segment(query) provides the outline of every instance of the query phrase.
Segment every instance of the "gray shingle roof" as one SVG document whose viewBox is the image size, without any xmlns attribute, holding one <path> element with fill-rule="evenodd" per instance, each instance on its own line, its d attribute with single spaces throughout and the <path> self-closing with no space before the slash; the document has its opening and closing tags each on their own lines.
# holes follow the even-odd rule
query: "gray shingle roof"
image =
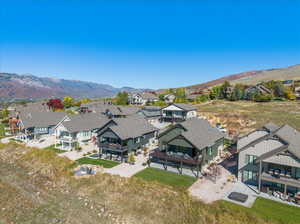
<svg viewBox="0 0 300 224">
<path fill-rule="evenodd" d="M 288 150 L 300 159 L 300 132 L 293 128 L 288 125 L 284 125 L 277 131 L 275 135 L 284 140 L 284 141 L 288 143 Z"/>
<path fill-rule="evenodd" d="M 70 120 L 68 121 L 64 121 L 62 124 L 68 131 L 72 133 L 84 131 L 92 131 L 92 130 L 100 128 L 107 124 L 110 121 L 106 116 L 93 113 L 89 113 L 87 114 L 73 115 L 69 115 Z"/>
<path fill-rule="evenodd" d="M 237 145 L 237 150 L 241 150 L 242 148 L 255 141 L 263 137 L 268 135 L 269 133 L 266 131 L 262 130 L 259 130 L 252 132 L 249 134 L 239 139 Z"/>
<path fill-rule="evenodd" d="M 125 139 L 138 137 L 151 132 L 157 131 L 157 129 L 146 121 L 143 117 L 138 115 L 134 115 L 126 118 L 121 118 L 113 119 L 113 121 L 115 121 L 117 125 L 110 126 L 110 129 L 115 133 L 122 139 L 125 140 Z"/>
<path fill-rule="evenodd" d="M 180 123 L 181 127 L 182 125 L 186 130 L 181 133 L 182 137 L 183 136 L 195 146 L 199 149 L 202 149 L 206 147 L 211 146 L 218 140 L 224 137 L 224 134 L 220 132 L 217 128 L 212 127 L 208 121 L 203 119 L 193 118 Z"/>
<path fill-rule="evenodd" d="M 177 104 L 172 104 L 186 111 L 198 110 L 197 109 L 197 107 L 191 104 L 175 103 Z"/>
<path fill-rule="evenodd" d="M 39 127 L 45 127 L 54 126 L 58 124 L 67 114 L 63 112 L 42 112 L 30 111 L 32 112 L 28 113 L 23 112 L 20 116 L 20 118 L 24 126 L 24 128 Z"/>
</svg>

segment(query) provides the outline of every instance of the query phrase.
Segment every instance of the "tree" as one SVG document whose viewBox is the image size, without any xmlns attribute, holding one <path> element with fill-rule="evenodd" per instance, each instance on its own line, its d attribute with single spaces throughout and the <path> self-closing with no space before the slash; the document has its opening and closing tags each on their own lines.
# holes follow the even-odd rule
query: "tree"
<svg viewBox="0 0 300 224">
<path fill-rule="evenodd" d="M 228 99 L 232 101 L 236 101 L 240 100 L 244 98 L 244 89 L 242 85 L 238 84 L 234 86 L 234 88 Z"/>
<path fill-rule="evenodd" d="M 296 97 L 294 93 L 291 89 L 289 89 L 285 91 L 285 98 L 289 100 L 296 100 Z"/>
<path fill-rule="evenodd" d="M 177 99 L 178 98 L 184 99 L 185 97 L 185 89 L 183 88 L 180 88 L 176 89 L 175 95 Z"/>
<path fill-rule="evenodd" d="M 51 99 L 47 102 L 47 106 L 54 111 L 55 110 L 60 110 L 64 109 L 64 106 L 61 100 L 59 99 Z"/>
<path fill-rule="evenodd" d="M 7 119 L 9 115 L 9 112 L 7 108 L 6 108 L 2 110 L 1 115 L 2 119 Z"/>
<path fill-rule="evenodd" d="M 221 87 L 219 86 L 216 86 L 212 87 L 212 88 L 209 94 L 210 99 L 215 100 L 215 99 L 219 99 L 221 94 Z"/>
<path fill-rule="evenodd" d="M 282 83 L 276 83 L 277 84 L 274 84 L 273 88 L 275 98 L 276 97 L 284 97 L 285 93 L 284 87 Z"/>
<path fill-rule="evenodd" d="M 160 101 L 164 101 L 164 98 L 165 94 L 159 94 L 159 99 Z"/>
<path fill-rule="evenodd" d="M 68 96 L 66 96 L 65 98 L 64 96 L 63 102 L 64 108 L 69 108 L 73 106 L 74 104 L 74 99 L 72 97 Z"/>
<path fill-rule="evenodd" d="M 230 84 L 227 80 L 221 85 L 220 90 L 220 96 L 218 96 L 222 99 L 228 99 L 229 97 L 228 89 L 232 86 Z"/>
<path fill-rule="evenodd" d="M 128 93 L 126 92 L 119 92 L 117 95 L 116 100 L 116 104 L 119 105 L 127 105 L 128 103 Z"/>
<path fill-rule="evenodd" d="M 209 99 L 209 95 L 204 94 L 199 96 L 196 98 L 196 101 L 197 103 L 202 102 L 207 102 Z"/>
</svg>

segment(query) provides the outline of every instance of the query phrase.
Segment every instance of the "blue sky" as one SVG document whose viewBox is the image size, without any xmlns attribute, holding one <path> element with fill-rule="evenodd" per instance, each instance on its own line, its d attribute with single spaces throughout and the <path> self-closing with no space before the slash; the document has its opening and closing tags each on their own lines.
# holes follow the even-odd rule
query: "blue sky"
<svg viewBox="0 0 300 224">
<path fill-rule="evenodd" d="M 37 0 L 33 1 L 25 0 L 0 0 L 0 72 L 11 72 L 23 74 L 29 73 L 39 76 L 46 76 L 97 82 L 101 83 L 110 84 L 116 87 L 127 86 L 143 88 L 162 88 L 175 87 L 196 84 L 226 75 L 250 70 L 283 67 L 300 63 L 300 0 L 261 0 L 241 1 L 188 0 L 182 1 L 160 0 L 112 0 L 108 1 L 94 0 Z"/>
</svg>

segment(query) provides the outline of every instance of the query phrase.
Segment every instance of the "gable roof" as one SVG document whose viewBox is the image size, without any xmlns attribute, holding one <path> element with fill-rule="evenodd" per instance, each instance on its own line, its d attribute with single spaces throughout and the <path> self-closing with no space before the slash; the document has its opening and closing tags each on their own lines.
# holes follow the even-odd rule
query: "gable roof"
<svg viewBox="0 0 300 224">
<path fill-rule="evenodd" d="M 196 147 L 199 149 L 202 149 L 206 147 L 211 146 L 218 140 L 226 136 L 222 133 L 216 128 L 212 127 L 208 121 L 203 119 L 196 118 L 192 118 L 192 119 L 187 120 L 177 125 L 184 127 L 182 128 L 186 129 L 182 131 L 181 135 L 194 145 Z"/>
<path fill-rule="evenodd" d="M 92 131 L 92 130 L 100 128 L 106 125 L 111 120 L 106 117 L 106 116 L 93 113 L 87 113 L 89 114 L 85 114 L 73 115 L 69 116 L 70 120 L 64 121 L 62 124 L 68 131 L 72 133 L 84 131 Z"/>
<path fill-rule="evenodd" d="M 254 155 L 259 154 L 260 158 L 257 160 L 265 160 L 277 154 L 281 153 L 286 150 L 290 152 L 300 160 L 300 134 L 297 130 L 293 128 L 288 125 L 284 125 L 279 127 L 273 124 L 268 124 L 263 127 L 269 130 L 268 134 L 264 135 L 258 136 L 260 132 L 264 131 L 259 130 L 252 133 L 251 135 L 255 135 L 259 137 L 253 138 L 249 140 L 245 146 L 244 150 L 251 150 L 255 146 L 258 151 L 256 152 L 254 151 L 252 152 Z M 262 154 L 260 154 L 262 149 L 258 147 L 261 143 L 267 141 L 271 141 L 275 142 L 277 147 L 270 148 L 270 146 L 266 149 L 269 149 Z M 238 141 L 245 141 L 243 137 Z M 242 144 L 238 142 L 238 146 Z M 249 137 L 249 135 L 245 137 Z"/>
<path fill-rule="evenodd" d="M 162 109 L 162 110 L 168 107 L 173 105 L 181 109 L 186 111 L 190 111 L 197 110 L 197 107 L 191 104 L 175 103 L 176 104 L 171 104 L 163 108 Z"/>
<path fill-rule="evenodd" d="M 265 126 L 262 126 L 270 132 L 274 132 L 280 128 L 280 127 L 276 125 L 273 123 L 268 123 L 264 125 Z"/>
<path fill-rule="evenodd" d="M 148 133 L 150 133 L 159 130 L 153 126 L 146 121 L 142 116 L 138 115 L 134 115 L 126 118 L 114 118 L 113 121 L 117 124 L 115 125 L 111 125 L 109 128 L 122 139 L 124 140 L 126 139 L 138 137 Z"/>
<path fill-rule="evenodd" d="M 32 112 L 20 114 L 20 118 L 25 129 L 27 128 L 36 127 L 45 127 L 54 126 L 60 122 L 67 114 L 63 112 L 40 112 L 32 111 Z"/>
</svg>

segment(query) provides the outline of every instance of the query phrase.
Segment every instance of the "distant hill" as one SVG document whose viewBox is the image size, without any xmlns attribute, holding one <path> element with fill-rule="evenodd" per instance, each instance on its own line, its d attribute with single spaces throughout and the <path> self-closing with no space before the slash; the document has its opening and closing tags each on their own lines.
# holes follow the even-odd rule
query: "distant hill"
<svg viewBox="0 0 300 224">
<path fill-rule="evenodd" d="M 21 75 L 9 73 L 0 73 L 0 98 L 4 99 L 23 98 L 42 99 L 40 98 L 58 97 L 69 96 L 83 98 L 87 97 L 92 98 L 111 97 L 116 95 L 119 91 L 135 92 L 139 92 L 144 90 L 142 89 L 137 89 L 129 87 L 118 88 L 108 85 L 89 82 L 70 80 L 51 78 L 43 78 L 31 75 Z"/>
<path fill-rule="evenodd" d="M 263 70 L 257 70 L 239 73 L 223 77 L 219 79 L 200 84 L 186 87 L 187 88 L 197 88 L 202 89 L 211 87 L 222 83 L 226 80 L 233 84 L 239 83 L 251 85 L 254 85 L 258 83 L 263 81 L 276 80 L 300 80 L 300 65 L 293 65 L 295 66 L 290 66 L 286 68 L 273 69 Z"/>
</svg>

